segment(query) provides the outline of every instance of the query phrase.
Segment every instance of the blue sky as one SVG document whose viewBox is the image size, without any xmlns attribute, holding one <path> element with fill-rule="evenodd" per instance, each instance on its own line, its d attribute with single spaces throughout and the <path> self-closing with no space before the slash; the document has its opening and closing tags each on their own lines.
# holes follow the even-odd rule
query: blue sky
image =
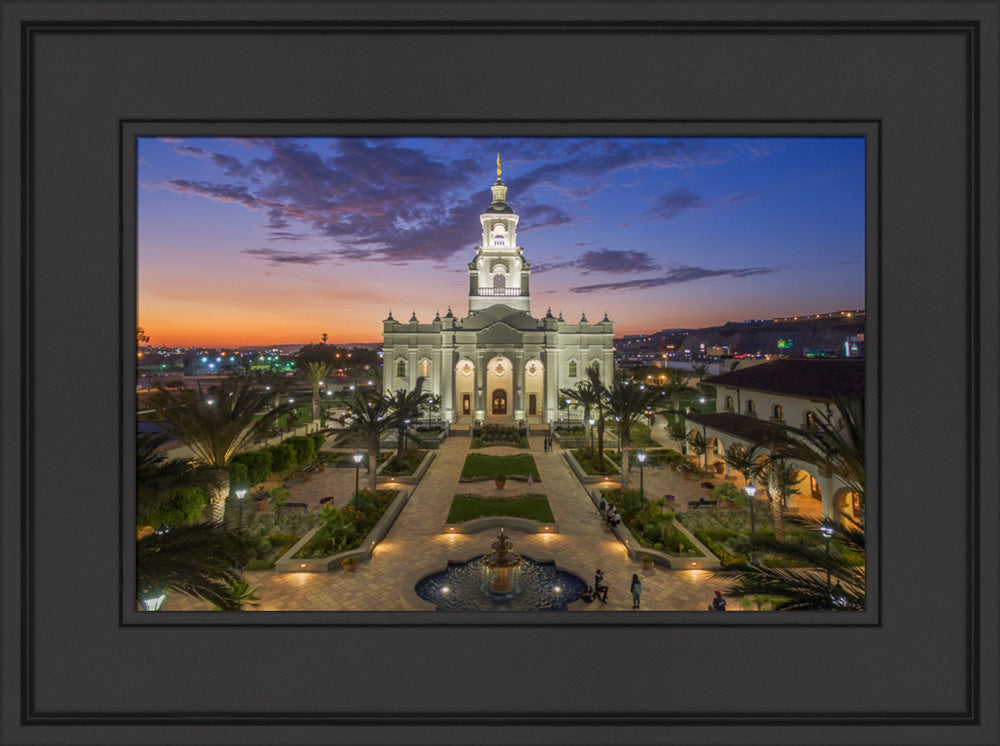
<svg viewBox="0 0 1000 746">
<path fill-rule="evenodd" d="M 387 313 L 428 321 L 449 306 L 461 317 L 467 310 L 467 267 L 481 236 L 478 216 L 489 206 L 499 151 L 508 202 L 520 217 L 518 241 L 532 267 L 532 313 L 542 316 L 548 307 L 574 321 L 584 312 L 591 321 L 607 312 L 617 335 L 720 324 L 727 321 L 864 308 L 864 141 L 859 138 L 140 138 L 138 142 L 138 320 L 157 345 L 231 345 L 315 342 L 326 332 L 331 341 L 376 342 Z"/>
</svg>

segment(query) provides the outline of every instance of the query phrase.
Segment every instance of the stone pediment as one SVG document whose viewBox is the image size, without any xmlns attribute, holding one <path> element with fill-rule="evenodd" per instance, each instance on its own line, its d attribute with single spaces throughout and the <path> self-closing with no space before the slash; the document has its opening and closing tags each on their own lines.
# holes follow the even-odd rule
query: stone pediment
<svg viewBox="0 0 1000 746">
<path fill-rule="evenodd" d="M 461 329 L 468 331 L 476 331 L 488 328 L 496 323 L 503 323 L 512 328 L 526 331 L 538 329 L 540 322 L 525 311 L 517 310 L 502 304 L 496 304 L 487 308 L 482 309 L 461 320 Z"/>
<path fill-rule="evenodd" d="M 504 322 L 500 321 L 492 324 L 477 333 L 477 343 L 491 345 L 520 345 L 523 337 L 523 333 Z"/>
</svg>

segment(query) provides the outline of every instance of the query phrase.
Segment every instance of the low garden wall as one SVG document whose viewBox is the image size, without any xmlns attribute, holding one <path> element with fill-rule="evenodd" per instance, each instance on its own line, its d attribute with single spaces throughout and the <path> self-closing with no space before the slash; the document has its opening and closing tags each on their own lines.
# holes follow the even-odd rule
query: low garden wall
<svg viewBox="0 0 1000 746">
<path fill-rule="evenodd" d="M 502 527 L 511 528 L 530 533 L 559 533 L 559 528 L 557 524 L 552 522 L 538 522 L 531 519 L 512 516 L 488 516 L 458 523 L 444 524 L 443 533 L 456 534 L 466 534 L 477 533 L 489 528 Z"/>
<path fill-rule="evenodd" d="M 411 494 L 410 490 L 401 490 L 383 515 L 362 542 L 361 547 L 318 559 L 293 559 L 295 555 L 314 535 L 319 530 L 319 525 L 308 532 L 280 558 L 275 562 L 275 570 L 282 572 L 328 572 L 335 569 L 340 569 L 342 561 L 347 558 L 353 558 L 356 562 L 367 561 L 371 557 L 374 547 L 386 536 L 396 519 L 403 509 Z"/>
</svg>

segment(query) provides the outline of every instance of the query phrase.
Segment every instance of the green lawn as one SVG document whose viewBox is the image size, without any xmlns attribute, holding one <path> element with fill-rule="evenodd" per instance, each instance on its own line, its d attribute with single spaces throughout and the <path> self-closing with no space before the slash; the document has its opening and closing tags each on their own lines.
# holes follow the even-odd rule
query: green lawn
<svg viewBox="0 0 1000 746">
<path fill-rule="evenodd" d="M 486 498 L 474 495 L 456 495 L 453 500 L 446 523 L 459 523 L 477 518 L 496 516 L 510 516 L 521 517 L 541 522 L 554 522 L 554 517 L 551 508 L 545 495 L 531 493 L 515 498 Z"/>
<path fill-rule="evenodd" d="M 469 453 L 466 459 L 461 476 L 462 481 L 476 481 L 493 478 L 498 474 L 505 474 L 508 478 L 519 477 L 525 478 L 530 474 L 535 482 L 541 481 L 533 456 L 529 454 L 520 454 L 501 456 L 490 455 L 478 453 Z"/>
</svg>

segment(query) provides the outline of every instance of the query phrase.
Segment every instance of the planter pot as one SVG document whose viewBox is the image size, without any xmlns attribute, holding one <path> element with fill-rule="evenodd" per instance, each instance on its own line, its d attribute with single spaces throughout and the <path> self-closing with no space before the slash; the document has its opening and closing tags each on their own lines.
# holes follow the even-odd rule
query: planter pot
<svg viewBox="0 0 1000 746">
<path fill-rule="evenodd" d="M 653 568 L 654 564 L 653 560 L 647 556 L 643 556 L 641 562 L 644 570 L 650 570 Z"/>
<path fill-rule="evenodd" d="M 266 511 L 269 507 L 270 500 L 266 499 L 261 500 L 255 500 L 255 506 L 257 511 Z"/>
<path fill-rule="evenodd" d="M 351 564 L 346 564 L 342 565 L 343 568 L 345 572 L 351 572 L 355 571 L 356 567 L 356 563 L 349 563 Z"/>
<path fill-rule="evenodd" d="M 504 481 L 500 480 L 495 480 L 495 486 L 499 489 L 503 489 L 505 486 L 505 479 Z"/>
</svg>

